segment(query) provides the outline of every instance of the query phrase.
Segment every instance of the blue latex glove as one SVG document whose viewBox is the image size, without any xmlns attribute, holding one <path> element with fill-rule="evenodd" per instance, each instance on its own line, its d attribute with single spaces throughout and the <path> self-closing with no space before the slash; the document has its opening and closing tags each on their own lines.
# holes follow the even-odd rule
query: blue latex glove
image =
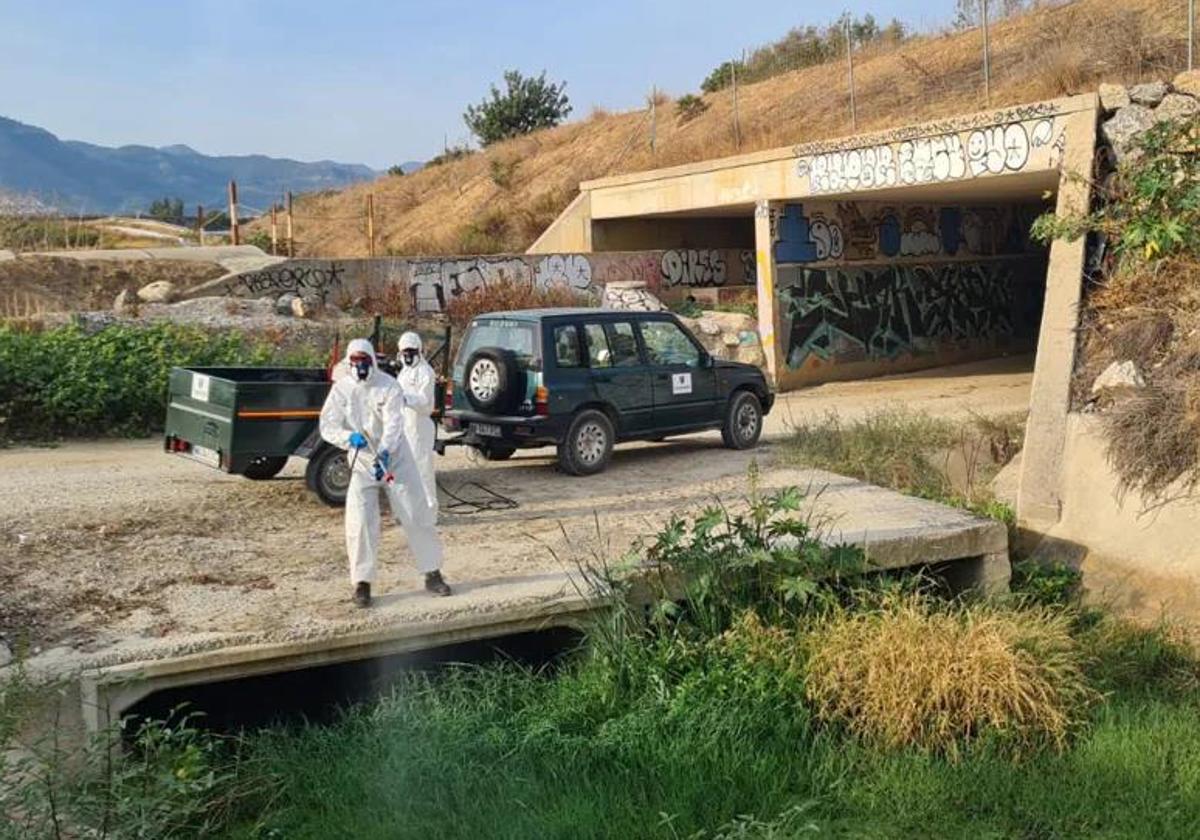
<svg viewBox="0 0 1200 840">
<path fill-rule="evenodd" d="M 351 433 L 349 437 L 349 444 L 352 449 L 364 449 L 367 445 L 367 440 L 364 435 L 357 431 Z"/>
<path fill-rule="evenodd" d="M 381 480 L 385 477 L 390 458 L 389 454 L 387 450 L 382 450 L 378 455 L 373 464 L 372 470 L 372 474 L 376 481 Z"/>
</svg>

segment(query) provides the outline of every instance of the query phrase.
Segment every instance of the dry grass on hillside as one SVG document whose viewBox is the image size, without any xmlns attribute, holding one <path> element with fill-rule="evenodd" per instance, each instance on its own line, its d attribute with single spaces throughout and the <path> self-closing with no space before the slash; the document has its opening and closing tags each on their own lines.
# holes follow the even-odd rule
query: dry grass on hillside
<svg viewBox="0 0 1200 840">
<path fill-rule="evenodd" d="M 647 109 L 613 115 L 598 108 L 588 118 L 493 146 L 485 151 L 405 176 L 392 176 L 341 191 L 301 196 L 296 204 L 296 236 L 301 256 L 362 256 L 366 254 L 365 195 L 374 193 L 379 251 L 392 254 L 481 253 L 524 250 L 575 196 L 582 180 L 851 134 L 845 64 L 838 60 L 745 86 L 738 92 L 742 145 L 735 145 L 730 90 L 704 96 L 708 109 L 693 119 L 679 121 L 670 102 L 658 106 L 655 149 L 650 148 L 650 118 Z M 1184 63 L 1187 0 L 1078 0 L 1065 5 L 1045 6 L 992 27 L 992 105 L 1003 106 L 1087 91 L 1103 80 L 1124 81 L 1173 75 Z M 925 36 L 892 49 L 874 48 L 856 54 L 858 130 L 865 131 L 984 109 L 979 31 Z"/>
</svg>

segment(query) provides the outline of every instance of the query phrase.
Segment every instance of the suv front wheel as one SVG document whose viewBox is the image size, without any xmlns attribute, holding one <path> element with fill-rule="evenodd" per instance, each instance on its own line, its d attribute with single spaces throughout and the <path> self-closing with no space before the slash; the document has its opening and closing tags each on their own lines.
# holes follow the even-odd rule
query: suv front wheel
<svg viewBox="0 0 1200 840">
<path fill-rule="evenodd" d="M 563 471 L 571 475 L 582 476 L 595 474 L 604 470 L 610 461 L 615 435 L 613 425 L 607 415 L 597 410 L 589 409 L 581 412 L 573 419 L 562 442 L 558 447 L 558 460 Z"/>
<path fill-rule="evenodd" d="M 729 405 L 722 430 L 722 438 L 726 447 L 737 450 L 749 449 L 755 446 L 761 434 L 763 425 L 763 414 L 760 400 L 753 392 L 743 390 L 735 393 Z"/>
</svg>

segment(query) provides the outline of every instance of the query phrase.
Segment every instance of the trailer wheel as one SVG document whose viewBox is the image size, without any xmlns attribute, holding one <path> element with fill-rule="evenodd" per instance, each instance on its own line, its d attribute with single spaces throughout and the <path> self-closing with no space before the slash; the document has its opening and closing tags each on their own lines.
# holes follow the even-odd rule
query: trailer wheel
<svg viewBox="0 0 1200 840">
<path fill-rule="evenodd" d="M 344 451 L 324 443 L 309 459 L 305 474 L 307 487 L 325 504 L 332 507 L 340 507 L 344 506 L 350 480 L 350 468 Z"/>
<path fill-rule="evenodd" d="M 252 460 L 242 472 L 243 476 L 249 479 L 258 481 L 272 479 L 287 465 L 288 456 L 262 456 Z"/>
</svg>

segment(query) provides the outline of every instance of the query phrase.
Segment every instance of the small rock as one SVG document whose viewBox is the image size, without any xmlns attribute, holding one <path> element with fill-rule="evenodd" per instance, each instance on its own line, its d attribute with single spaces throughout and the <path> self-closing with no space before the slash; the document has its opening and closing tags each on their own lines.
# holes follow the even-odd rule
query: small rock
<svg viewBox="0 0 1200 840">
<path fill-rule="evenodd" d="M 1182 120 L 1200 114 L 1200 101 L 1189 96 L 1174 93 L 1166 95 L 1154 112 L 1155 120 L 1160 122 Z"/>
<path fill-rule="evenodd" d="M 1099 95 L 1102 108 L 1107 112 L 1113 112 L 1131 104 L 1129 93 L 1123 85 L 1104 83 L 1099 86 Z"/>
<path fill-rule="evenodd" d="M 1177 93 L 1184 94 L 1195 97 L 1200 97 L 1200 70 L 1183 71 L 1176 76 L 1173 82 L 1173 88 Z"/>
<path fill-rule="evenodd" d="M 137 297 L 142 301 L 148 303 L 171 303 L 177 298 L 176 286 L 170 281 L 163 280 L 154 282 L 140 288 L 137 292 Z"/>
<path fill-rule="evenodd" d="M 723 342 L 726 347 L 739 347 L 741 343 L 740 339 L 737 333 L 725 333 L 722 339 Z"/>
<path fill-rule="evenodd" d="M 721 327 L 716 321 L 710 318 L 701 318 L 697 323 L 698 329 L 707 336 L 718 336 L 721 332 Z"/>
<path fill-rule="evenodd" d="M 132 309 L 132 299 L 135 293 L 127 289 L 121 291 L 115 298 L 112 309 L 117 314 L 128 314 Z"/>
<path fill-rule="evenodd" d="M 1110 119 L 1104 123 L 1101 130 L 1104 137 L 1112 146 L 1115 156 L 1119 160 L 1127 153 L 1133 140 L 1151 127 L 1155 121 L 1154 113 L 1150 108 L 1134 104 L 1121 109 Z"/>
<path fill-rule="evenodd" d="M 1130 396 L 1146 386 L 1145 381 L 1134 362 L 1127 360 L 1110 364 L 1094 381 L 1091 391 L 1092 400 L 1110 402 Z"/>
<path fill-rule="evenodd" d="M 300 296 L 293 292 L 287 292 L 276 298 L 275 307 L 277 314 L 289 316 L 293 314 L 293 301 L 298 300 Z"/>
<path fill-rule="evenodd" d="M 1133 103 L 1152 107 L 1158 105 L 1168 93 L 1170 88 L 1165 82 L 1156 81 L 1133 86 L 1129 91 L 1129 96 Z"/>
<path fill-rule="evenodd" d="M 317 297 L 306 296 L 304 297 L 294 297 L 291 301 L 291 314 L 297 318 L 308 319 L 313 317 L 320 308 L 320 301 Z"/>
</svg>

